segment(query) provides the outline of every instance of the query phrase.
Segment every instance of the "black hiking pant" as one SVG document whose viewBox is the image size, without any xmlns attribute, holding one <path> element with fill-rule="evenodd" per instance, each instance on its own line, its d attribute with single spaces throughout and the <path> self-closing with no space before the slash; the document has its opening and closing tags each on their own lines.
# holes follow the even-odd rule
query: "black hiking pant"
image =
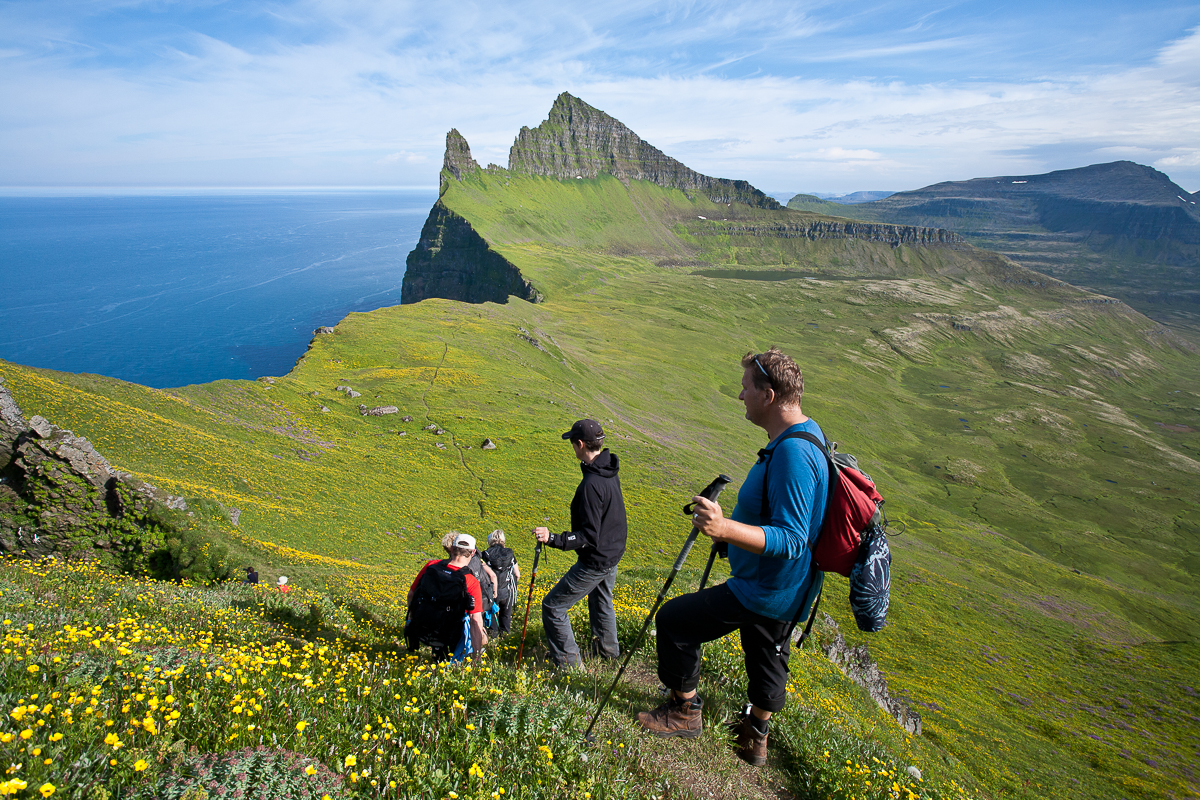
<svg viewBox="0 0 1200 800">
<path fill-rule="evenodd" d="M 679 596 L 665 603 L 656 615 L 658 667 L 659 678 L 667 688 L 682 692 L 694 690 L 698 687 L 701 665 L 701 647 L 703 643 L 719 639 L 735 630 L 739 631 L 748 677 L 748 696 L 751 703 L 764 711 L 777 712 L 785 706 L 791 621 L 781 621 L 762 616 L 745 608 L 724 583 L 695 593 Z M 781 651 L 776 652 L 776 642 L 785 641 Z"/>
<path fill-rule="evenodd" d="M 510 633 L 512 612 L 514 603 L 512 598 L 502 600 L 497 598 L 496 602 L 499 608 L 498 614 L 495 617 L 493 630 L 497 630 L 501 634 L 505 634 Z"/>
</svg>

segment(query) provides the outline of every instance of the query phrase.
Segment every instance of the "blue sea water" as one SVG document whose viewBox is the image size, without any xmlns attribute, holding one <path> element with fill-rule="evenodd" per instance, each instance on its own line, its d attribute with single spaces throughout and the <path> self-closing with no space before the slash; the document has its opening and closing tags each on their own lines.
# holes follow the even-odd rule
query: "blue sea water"
<svg viewBox="0 0 1200 800">
<path fill-rule="evenodd" d="M 230 378 L 247 379 L 286 373 L 305 350 L 315 327 L 335 324 L 348 313 L 399 304 L 405 260 L 438 193 L 431 189 L 307 194 L 214 196 L 0 197 L 0 358 L 32 366 L 106 375 L 159 388 Z"/>
</svg>

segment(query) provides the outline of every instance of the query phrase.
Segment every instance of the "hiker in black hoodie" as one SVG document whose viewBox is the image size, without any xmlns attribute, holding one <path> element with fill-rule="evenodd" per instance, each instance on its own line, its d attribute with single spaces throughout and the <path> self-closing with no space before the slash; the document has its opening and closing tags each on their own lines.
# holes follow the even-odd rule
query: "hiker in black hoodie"
<svg viewBox="0 0 1200 800">
<path fill-rule="evenodd" d="M 560 549 L 577 551 L 577 561 L 542 601 L 543 619 L 551 659 L 561 667 L 578 668 L 583 665 L 567 614 L 571 606 L 587 595 L 592 636 L 591 653 L 606 659 L 616 659 L 620 656 L 612 596 L 618 564 L 625 551 L 627 532 L 627 519 L 618 473 L 618 457 L 603 447 L 604 432 L 597 421 L 585 419 L 576 422 L 562 438 L 570 441 L 581 464 L 583 476 L 571 503 L 571 531 L 552 535 L 546 526 L 534 528 L 536 540 Z"/>
</svg>

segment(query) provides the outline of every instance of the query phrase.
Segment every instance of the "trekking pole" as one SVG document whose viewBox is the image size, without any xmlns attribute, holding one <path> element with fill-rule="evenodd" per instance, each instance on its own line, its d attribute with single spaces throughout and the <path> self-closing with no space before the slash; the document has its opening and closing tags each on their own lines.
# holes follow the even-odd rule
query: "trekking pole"
<svg viewBox="0 0 1200 800">
<path fill-rule="evenodd" d="M 527 606 L 522 635 L 521 644 L 519 650 L 517 663 L 520 664 L 522 660 L 532 599 L 533 590 L 537 575 L 539 558 L 542 550 L 542 543 L 540 541 L 535 547 L 535 555 L 533 563 Z"/>
<path fill-rule="evenodd" d="M 703 574 L 697 591 L 702 590 L 706 585 L 715 561 L 717 557 L 728 558 L 728 542 L 714 542 L 711 547 L 709 558 Z"/>
<path fill-rule="evenodd" d="M 593 743 L 592 730 L 625 671 L 633 655 L 643 642 L 648 630 L 674 579 L 681 569 L 699 533 L 699 529 L 693 526 L 670 573 L 640 631 L 629 650 L 621 667 L 593 716 L 584 736 L 586 742 Z M 724 487 L 733 480 L 728 476 L 721 474 L 698 495 L 715 502 Z M 693 504 L 689 504 L 684 507 L 684 514 L 691 514 Z"/>
</svg>

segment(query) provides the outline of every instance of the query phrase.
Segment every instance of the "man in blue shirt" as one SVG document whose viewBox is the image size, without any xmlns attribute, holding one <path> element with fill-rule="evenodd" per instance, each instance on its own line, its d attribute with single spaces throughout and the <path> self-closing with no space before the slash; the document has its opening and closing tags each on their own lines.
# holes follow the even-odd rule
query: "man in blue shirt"
<svg viewBox="0 0 1200 800">
<path fill-rule="evenodd" d="M 824 441 L 824 436 L 817 423 L 802 413 L 803 375 L 793 360 L 775 347 L 761 354 L 748 353 L 742 360 L 743 373 L 740 400 L 744 403 L 746 419 L 765 430 L 770 440 L 741 487 L 733 513 L 726 519 L 719 504 L 695 496 L 694 525 L 716 543 L 728 544 L 731 576 L 725 583 L 667 601 L 656 616 L 658 675 L 672 695 L 661 707 L 637 714 L 641 725 L 660 736 L 698 736 L 702 731 L 702 700 L 698 693 L 702 644 L 739 630 L 748 676 L 749 711 L 736 725 L 739 757 L 756 766 L 765 763 L 768 719 L 785 704 L 791 629 L 796 618 L 807 615 L 821 585 L 821 573 L 812 567 L 812 551 L 824 517 L 829 478 L 826 458 L 813 444 L 786 434 L 804 430 Z M 762 508 L 769 509 L 768 518 L 762 519 Z"/>
</svg>

